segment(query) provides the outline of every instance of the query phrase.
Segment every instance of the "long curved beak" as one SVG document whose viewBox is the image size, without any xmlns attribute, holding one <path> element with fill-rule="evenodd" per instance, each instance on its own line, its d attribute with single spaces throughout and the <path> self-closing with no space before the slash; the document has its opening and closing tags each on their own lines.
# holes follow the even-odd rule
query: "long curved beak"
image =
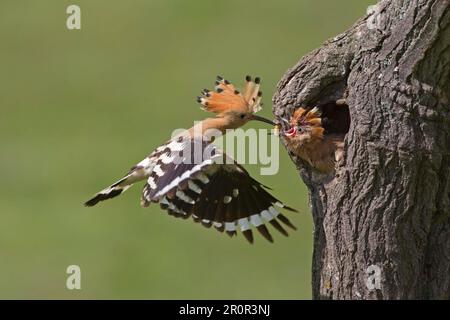
<svg viewBox="0 0 450 320">
<path fill-rule="evenodd" d="M 254 120 L 270 124 L 270 125 L 275 126 L 275 123 L 272 121 L 263 117 L 258 116 L 256 115 L 252 115 L 251 120 Z"/>
</svg>

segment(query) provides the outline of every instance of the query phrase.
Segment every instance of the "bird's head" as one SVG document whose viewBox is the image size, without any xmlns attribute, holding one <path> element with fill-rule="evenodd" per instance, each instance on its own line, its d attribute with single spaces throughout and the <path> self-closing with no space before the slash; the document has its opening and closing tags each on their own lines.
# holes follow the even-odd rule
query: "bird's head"
<svg viewBox="0 0 450 320">
<path fill-rule="evenodd" d="M 300 107 L 296 110 L 294 114 L 291 118 L 289 122 L 289 128 L 282 133 L 288 142 L 289 143 L 294 143 L 300 147 L 301 147 L 307 144 L 312 144 L 315 142 L 322 141 L 324 133 L 324 129 L 322 125 L 321 115 L 319 109 L 316 107 L 312 109 L 308 110 Z"/>
<path fill-rule="evenodd" d="M 255 113 L 261 109 L 262 103 L 261 104 L 262 92 L 259 90 L 260 86 L 260 78 L 256 77 L 253 81 L 250 76 L 246 76 L 246 83 L 242 91 L 238 90 L 228 81 L 218 75 L 214 92 L 207 89 L 202 90 L 202 96 L 197 97 L 197 101 L 202 105 L 202 109 L 210 112 L 217 113 L 216 117 L 222 120 L 224 129 L 233 129 L 241 127 L 251 120 L 259 121 L 274 125 L 273 121 L 256 115 Z"/>
</svg>

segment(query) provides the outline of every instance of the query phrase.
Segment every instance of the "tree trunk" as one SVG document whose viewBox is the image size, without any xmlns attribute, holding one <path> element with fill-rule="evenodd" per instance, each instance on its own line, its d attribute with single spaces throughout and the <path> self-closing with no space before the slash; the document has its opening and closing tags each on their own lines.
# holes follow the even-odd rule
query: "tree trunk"
<svg viewBox="0 0 450 320">
<path fill-rule="evenodd" d="M 450 0 L 387 0 L 379 2 L 368 16 L 360 20 L 346 32 L 328 41 L 320 48 L 307 55 L 283 76 L 273 100 L 275 117 L 288 119 L 298 106 L 327 105 L 345 96 L 350 113 L 351 123 L 345 139 L 344 157 L 336 166 L 336 175 L 326 177 L 310 168 L 307 164 L 290 153 L 301 177 L 309 189 L 314 225 L 314 250 L 312 268 L 312 286 L 314 299 L 449 299 L 450 295 L 450 12 Z"/>
</svg>

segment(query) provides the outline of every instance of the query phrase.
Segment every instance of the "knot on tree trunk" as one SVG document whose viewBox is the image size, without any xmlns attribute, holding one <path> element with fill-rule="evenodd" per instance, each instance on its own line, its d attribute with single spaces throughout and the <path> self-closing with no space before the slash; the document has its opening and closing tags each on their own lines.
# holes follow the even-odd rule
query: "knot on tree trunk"
<svg viewBox="0 0 450 320">
<path fill-rule="evenodd" d="M 450 298 L 450 75 L 450 0 L 393 0 L 383 1 L 373 7 L 370 14 L 356 22 L 349 30 L 324 43 L 322 47 L 305 56 L 282 77 L 273 100 L 275 115 L 286 130 L 284 119 L 289 119 L 298 107 L 328 106 L 345 97 L 351 121 L 344 143 L 344 157 L 336 165 L 336 172 L 331 175 L 320 174 L 291 152 L 292 159 L 309 190 L 315 227 L 313 263 L 313 297 L 319 299 L 347 299 Z"/>
</svg>

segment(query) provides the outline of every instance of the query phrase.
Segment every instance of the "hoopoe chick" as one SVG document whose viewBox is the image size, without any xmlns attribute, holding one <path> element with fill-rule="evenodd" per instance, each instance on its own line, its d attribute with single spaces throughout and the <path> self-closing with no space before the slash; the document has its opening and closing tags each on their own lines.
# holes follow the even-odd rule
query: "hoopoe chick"
<svg viewBox="0 0 450 320">
<path fill-rule="evenodd" d="M 327 119 L 322 119 L 320 110 L 316 107 L 309 110 L 300 107 L 294 113 L 289 122 L 290 128 L 283 133 L 288 149 L 296 155 L 310 164 L 315 169 L 323 173 L 329 174 L 334 172 L 335 168 L 335 162 L 340 160 L 343 154 L 343 143 L 345 134 L 339 133 L 326 134 L 324 126 Z"/>
<path fill-rule="evenodd" d="M 273 121 L 254 115 L 261 107 L 260 79 L 247 76 L 245 86 L 241 93 L 228 81 L 221 77 L 217 78 L 215 91 L 203 90 L 202 96 L 197 99 L 204 110 L 216 113 L 215 117 L 206 119 L 180 134 L 154 150 L 150 155 L 136 165 L 121 179 L 98 193 L 84 204 L 91 207 L 101 201 L 117 197 L 135 183 L 143 180 L 147 181 L 142 193 L 141 205 L 146 207 L 153 203 L 157 203 L 172 216 L 186 219 L 192 217 L 195 222 L 199 222 L 206 227 L 214 226 L 217 230 L 233 236 L 240 230 L 249 242 L 253 242 L 252 228 L 256 229 L 271 243 L 273 239 L 266 225 L 267 222 L 284 235 L 288 235 L 285 229 L 279 222 L 295 230 L 293 224 L 276 208 L 282 208 L 292 211 L 297 211 L 285 205 L 270 194 L 263 185 L 253 179 L 245 169 L 213 144 L 209 132 L 213 130 L 223 134 L 228 129 L 235 129 L 252 120 L 262 121 L 273 125 Z"/>
</svg>

